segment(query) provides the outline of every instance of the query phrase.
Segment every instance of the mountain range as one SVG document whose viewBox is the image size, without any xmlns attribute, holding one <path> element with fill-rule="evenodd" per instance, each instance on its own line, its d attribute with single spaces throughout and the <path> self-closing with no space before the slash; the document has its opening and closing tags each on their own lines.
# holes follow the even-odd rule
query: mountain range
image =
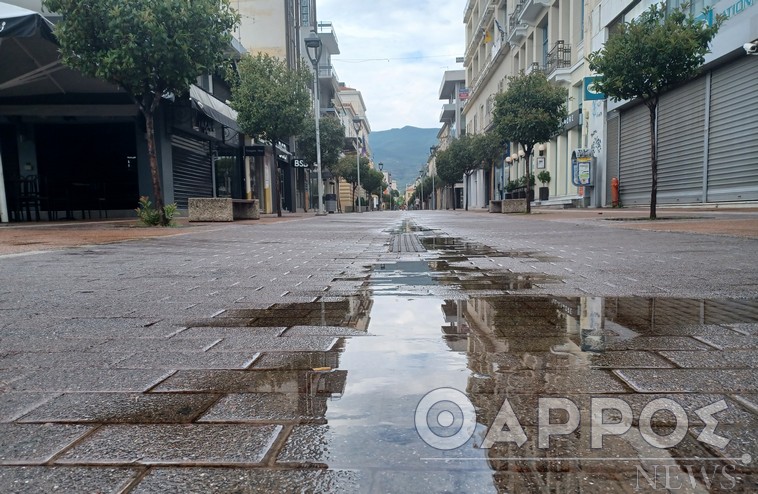
<svg viewBox="0 0 758 494">
<path fill-rule="evenodd" d="M 437 144 L 437 135 L 440 129 L 432 128 L 421 128 L 406 126 L 402 128 L 371 132 L 369 140 L 375 163 L 384 163 L 383 170 L 391 173 L 392 178 L 397 184 L 398 190 L 403 194 L 406 185 L 414 182 L 419 175 L 419 171 L 427 163 L 431 147 Z"/>
</svg>

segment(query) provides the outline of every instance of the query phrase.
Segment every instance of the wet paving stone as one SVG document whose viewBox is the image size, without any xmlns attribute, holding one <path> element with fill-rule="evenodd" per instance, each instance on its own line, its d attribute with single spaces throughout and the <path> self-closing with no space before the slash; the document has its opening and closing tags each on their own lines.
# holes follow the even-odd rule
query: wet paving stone
<svg viewBox="0 0 758 494">
<path fill-rule="evenodd" d="M 57 396 L 57 393 L 44 393 L 8 392 L 0 394 L 0 422 L 11 422 L 35 408 Z"/>
<path fill-rule="evenodd" d="M 2 440 L 0 444 L 0 465 L 43 464 L 68 447 L 93 429 L 93 427 L 81 425 L 42 424 L 21 424 L 9 423 L 0 425 L 0 436 Z"/>
<path fill-rule="evenodd" d="M 0 470 L 0 492 L 7 494 L 49 493 L 73 494 L 86 492 L 99 493 L 120 493 L 138 476 L 139 471 L 135 469 L 123 468 L 81 467 L 48 467 L 2 466 Z"/>
<path fill-rule="evenodd" d="M 20 419 L 19 423 L 125 423 L 144 424 L 167 423 L 190 423 L 219 398 L 219 395 L 207 394 L 155 394 L 121 393 L 100 393 L 94 394 L 77 393 L 62 395 L 37 408 Z"/>
<path fill-rule="evenodd" d="M 166 464 L 199 466 L 206 465 L 251 465 L 260 463 L 281 430 L 280 426 L 271 425 L 213 424 L 189 424 L 185 425 L 110 425 L 99 428 L 94 434 L 59 458 L 56 464 L 123 465 L 139 464 L 144 465 Z"/>
<path fill-rule="evenodd" d="M 214 338 L 223 339 L 228 338 L 259 337 L 274 338 L 280 336 L 287 328 L 282 326 L 280 327 L 258 327 L 252 328 L 248 327 L 208 326 L 199 326 L 186 328 L 178 334 L 183 338 Z"/>
<path fill-rule="evenodd" d="M 38 371 L 32 373 L 23 378 L 13 382 L 10 386 L 14 391 L 63 392 L 141 392 L 145 391 L 172 374 L 164 370 L 89 369 L 88 369 L 76 369 L 60 370 L 54 369 Z"/>
<path fill-rule="evenodd" d="M 704 369 L 708 368 L 735 369 L 747 368 L 754 369 L 758 369 L 758 357 L 754 351 L 748 350 L 730 350 L 726 351 L 714 351 L 710 352 L 690 351 L 661 351 L 660 354 L 675 363 L 677 366 L 685 368 Z"/>
<path fill-rule="evenodd" d="M 151 469 L 131 493 L 136 494 L 163 494 L 167 492 L 222 492 L 248 494 L 263 492 L 287 494 L 310 493 L 338 494 L 342 493 L 369 494 L 371 479 L 368 473 L 354 470 L 316 469 L 296 469 L 282 470 L 226 468 L 156 468 Z"/>
<path fill-rule="evenodd" d="M 342 392 L 345 384 L 346 372 L 342 371 L 319 372 L 311 370 L 247 370 L 243 371 L 223 370 L 210 370 L 206 371 L 179 371 L 175 374 L 150 391 L 155 393 L 176 392 L 233 393 L 309 393 L 314 394 L 321 393 L 330 394 Z"/>
<path fill-rule="evenodd" d="M 242 336 L 238 337 L 227 337 L 209 351 L 214 352 L 220 352 L 229 351 L 236 352 L 252 350 L 258 352 L 285 351 L 301 352 L 302 351 L 329 351 L 338 343 L 338 339 L 330 336 L 302 336 L 280 337 L 250 336 Z"/>
<path fill-rule="evenodd" d="M 734 336 L 722 336 L 710 335 L 706 336 L 698 337 L 698 339 L 708 344 L 724 350 L 758 349 L 758 335 L 752 336 L 732 335 Z"/>
<path fill-rule="evenodd" d="M 604 474 L 578 471 L 572 472 L 536 472 L 532 471 L 516 472 L 501 471 L 494 474 L 493 478 L 497 492 L 514 493 L 527 492 L 531 493 L 548 492 L 579 492 L 589 494 L 603 494 L 630 493 L 634 491 L 634 485 L 622 477 L 611 472 Z"/>
<path fill-rule="evenodd" d="M 122 369 L 246 369 L 261 355 L 254 352 L 218 352 L 214 353 L 208 352 L 175 352 L 147 353 L 140 351 L 116 363 L 111 367 Z"/>
<path fill-rule="evenodd" d="M 754 392 L 758 391 L 758 376 L 753 370 L 735 370 L 713 369 L 706 370 L 694 369 L 643 369 L 622 369 L 613 372 L 636 391 L 643 393 L 733 393 Z"/>
<path fill-rule="evenodd" d="M 122 339 L 113 340 L 104 345 L 104 349 L 111 352 L 116 351 L 130 352 L 130 351 L 153 352 L 157 353 L 170 352 L 191 351 L 200 352 L 205 351 L 213 347 L 222 340 L 214 337 L 199 338 L 171 337 L 173 338 L 158 338 Z"/>
<path fill-rule="evenodd" d="M 638 337 L 622 341 L 609 342 L 605 347 L 606 350 L 613 351 L 636 350 L 715 350 L 715 348 L 690 337 L 675 337 Z"/>
<path fill-rule="evenodd" d="M 302 394 L 282 393 L 247 393 L 227 395 L 211 407 L 197 422 L 227 422 L 242 423 L 271 422 L 296 422 L 300 423 L 323 422 L 327 407 L 327 397 L 323 395 L 314 396 Z"/>
<path fill-rule="evenodd" d="M 263 354 L 252 364 L 251 369 L 267 370 L 311 370 L 317 368 L 339 368 L 339 353 L 335 351 L 327 352 L 268 352 Z"/>
<path fill-rule="evenodd" d="M 0 368 L 22 368 L 55 369 L 100 368 L 105 368 L 128 357 L 130 353 L 118 352 L 66 352 L 16 352 L 0 359 Z"/>
<path fill-rule="evenodd" d="M 602 370 L 592 370 L 574 373 L 556 372 L 549 372 L 537 370 L 525 370 L 507 374 L 499 383 L 505 391 L 520 394 L 571 394 L 575 393 L 596 394 L 621 393 L 629 391 L 622 381 L 608 371 Z"/>
<path fill-rule="evenodd" d="M 590 368 L 670 368 L 675 366 L 670 362 L 655 353 L 642 351 L 614 351 L 588 355 Z M 701 355 L 705 352 L 692 352 Z M 660 354 L 666 355 L 665 351 Z"/>
<path fill-rule="evenodd" d="M 376 472 L 374 478 L 373 492 L 403 492 L 464 493 L 478 493 L 495 492 L 495 480 L 491 472 L 485 471 L 466 472 L 460 471 L 451 471 L 444 468 L 437 470 L 395 470 L 391 471 L 383 470 Z"/>
<path fill-rule="evenodd" d="M 295 326 L 288 329 L 280 336 L 288 337 L 295 336 L 310 336 L 314 335 L 325 336 L 365 336 L 369 333 L 365 331 L 358 330 L 347 327 L 327 326 Z"/>
</svg>

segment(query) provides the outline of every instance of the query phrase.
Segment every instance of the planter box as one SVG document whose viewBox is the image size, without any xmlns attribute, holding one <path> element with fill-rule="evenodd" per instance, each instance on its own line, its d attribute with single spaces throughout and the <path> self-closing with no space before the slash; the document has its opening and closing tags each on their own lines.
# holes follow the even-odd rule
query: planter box
<svg viewBox="0 0 758 494">
<path fill-rule="evenodd" d="M 526 213 L 526 204 L 524 199 L 507 199 L 502 202 L 502 213 Z"/>
<path fill-rule="evenodd" d="M 188 218 L 190 222 L 230 222 L 235 220 L 256 219 L 260 219 L 260 213 L 258 199 L 253 199 L 249 200 L 245 199 L 219 198 L 188 198 Z"/>
<path fill-rule="evenodd" d="M 539 190 L 539 200 L 541 201 L 545 201 L 549 200 L 549 187 L 540 187 Z"/>
</svg>

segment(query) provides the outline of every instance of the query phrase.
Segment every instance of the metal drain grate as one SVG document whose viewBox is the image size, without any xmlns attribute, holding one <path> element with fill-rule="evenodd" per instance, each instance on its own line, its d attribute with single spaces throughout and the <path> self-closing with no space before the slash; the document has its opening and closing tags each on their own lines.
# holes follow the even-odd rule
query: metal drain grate
<svg viewBox="0 0 758 494">
<path fill-rule="evenodd" d="M 422 244 L 417 235 L 412 233 L 402 233 L 400 234 L 393 235 L 390 247 L 390 252 L 423 252 L 427 250 Z"/>
</svg>

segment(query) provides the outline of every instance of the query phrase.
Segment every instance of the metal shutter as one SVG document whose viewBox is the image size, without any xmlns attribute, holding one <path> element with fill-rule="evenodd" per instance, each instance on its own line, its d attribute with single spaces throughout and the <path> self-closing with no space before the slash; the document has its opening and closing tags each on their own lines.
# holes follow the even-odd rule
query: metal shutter
<svg viewBox="0 0 758 494">
<path fill-rule="evenodd" d="M 620 127 L 619 174 L 620 195 L 621 203 L 627 206 L 638 204 L 650 204 L 651 182 L 649 114 L 648 106 L 641 104 L 621 113 Z"/>
<path fill-rule="evenodd" d="M 210 149 L 209 142 L 190 138 L 175 134 L 171 137 L 173 160 L 174 199 L 180 209 L 187 209 L 188 197 L 213 197 L 213 186 Z"/>
<path fill-rule="evenodd" d="M 613 177 L 619 178 L 619 131 L 620 117 L 615 111 L 607 121 L 606 154 L 606 206 L 610 206 L 612 201 L 611 182 Z"/>
<path fill-rule="evenodd" d="M 702 77 L 663 95 L 660 100 L 658 110 L 658 192 L 657 199 L 659 204 L 703 202 L 703 186 L 704 138 L 706 81 Z"/>
<path fill-rule="evenodd" d="M 708 178 L 708 193 L 707 198 L 709 202 L 726 201 L 758 200 L 758 129 L 758 62 L 754 57 L 745 57 L 727 66 L 716 70 L 712 73 Z"/>
</svg>

